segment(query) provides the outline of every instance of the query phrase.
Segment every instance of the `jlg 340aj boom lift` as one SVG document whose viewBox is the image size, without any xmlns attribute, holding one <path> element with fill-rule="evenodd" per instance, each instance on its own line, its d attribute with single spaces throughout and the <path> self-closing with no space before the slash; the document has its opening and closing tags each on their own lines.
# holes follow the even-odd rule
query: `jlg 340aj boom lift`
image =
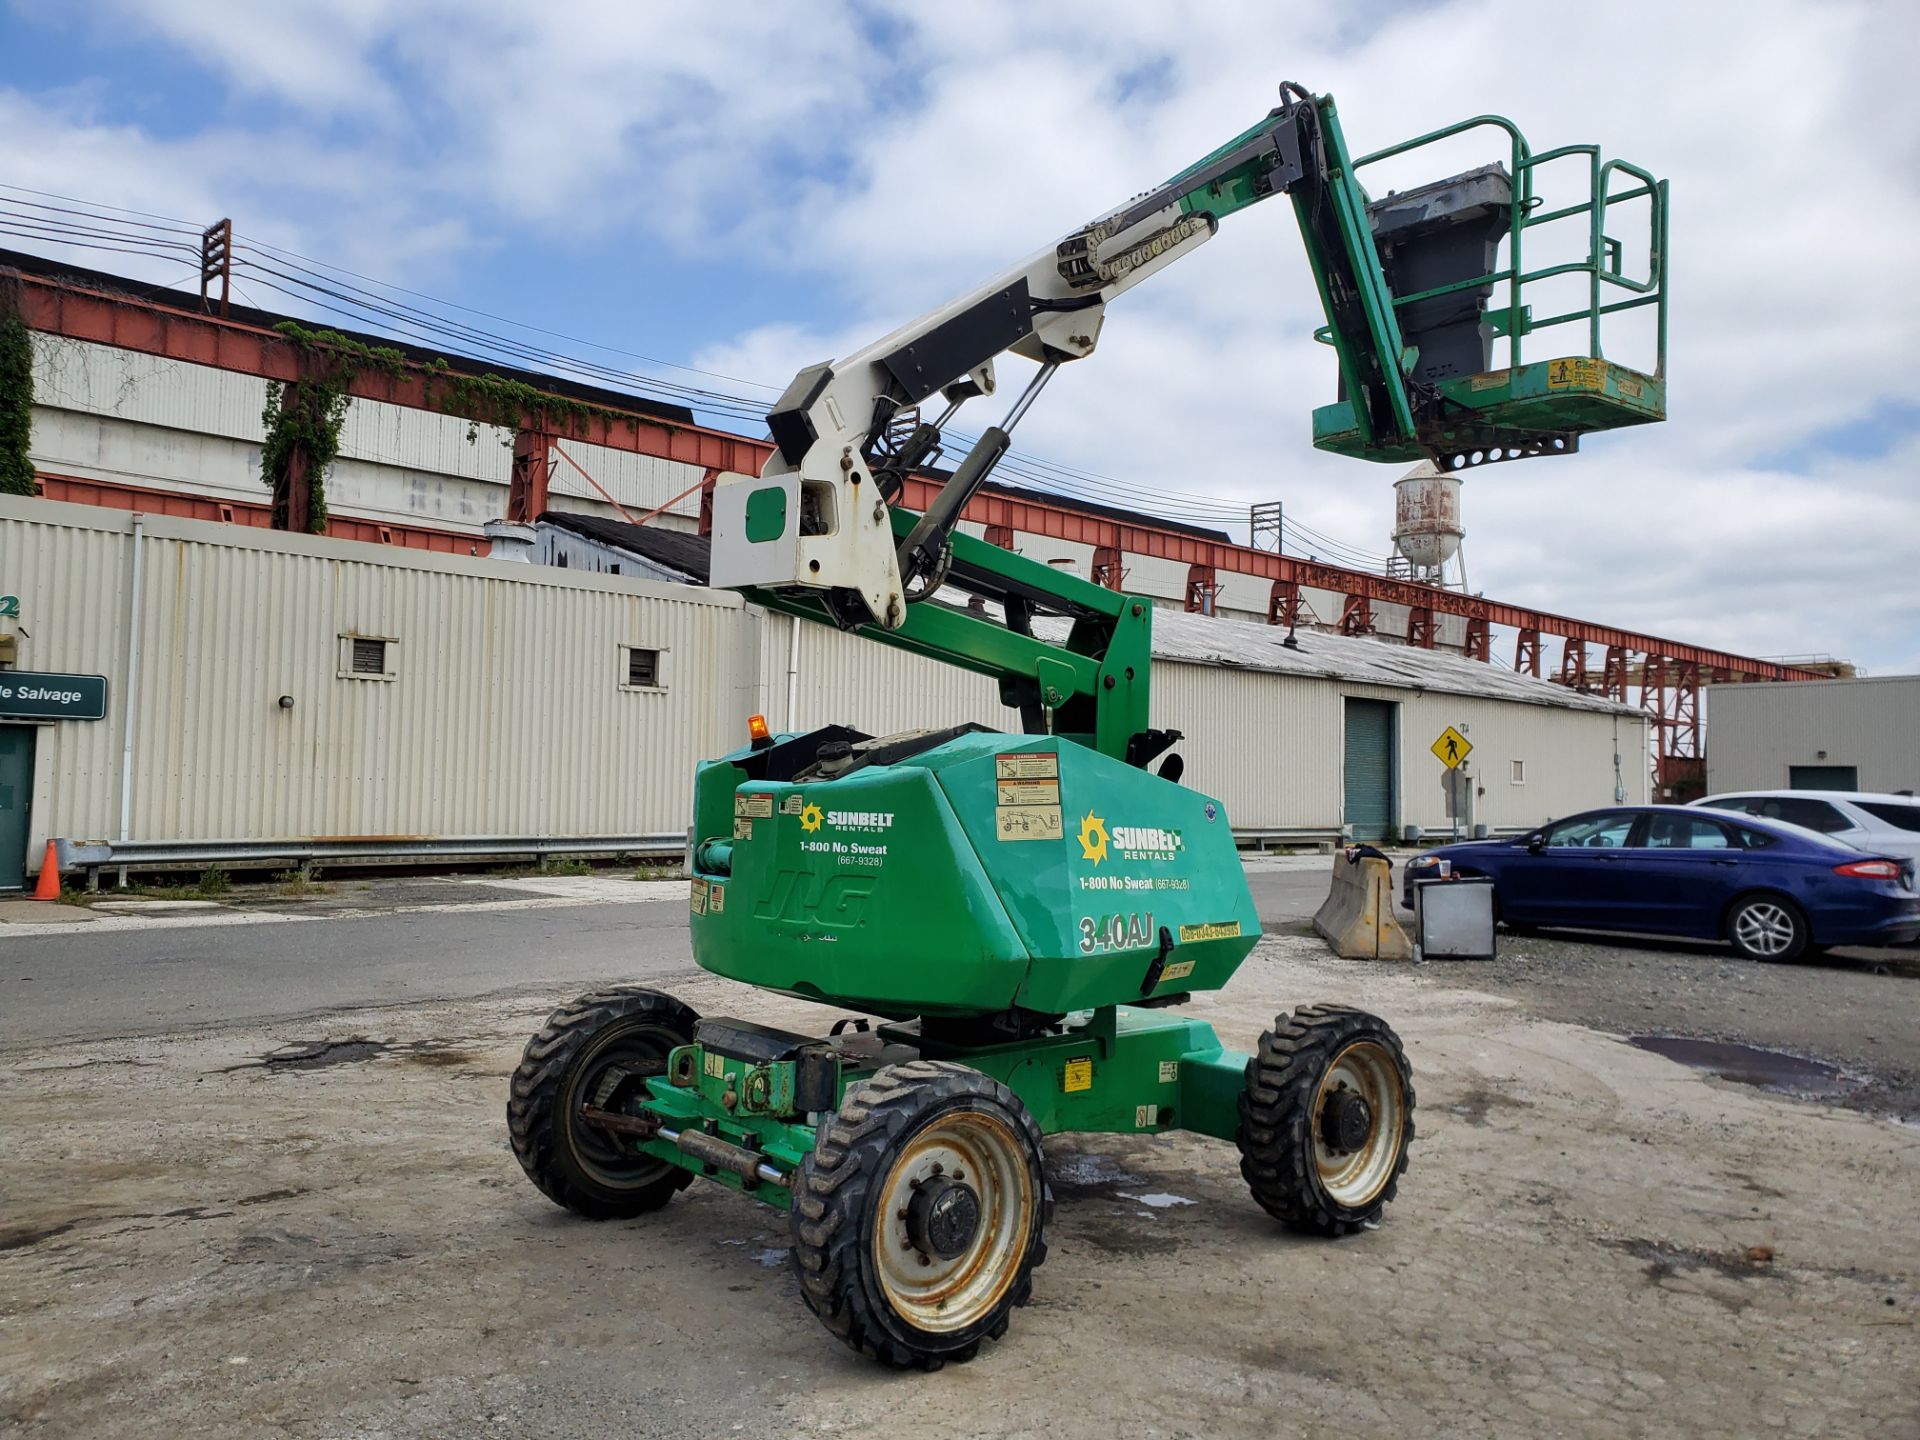
<svg viewBox="0 0 1920 1440">
<path fill-rule="evenodd" d="M 1313 415 L 1316 446 L 1382 462 L 1430 457 L 1445 468 L 1570 452 L 1585 432 L 1661 420 L 1664 410 L 1666 184 L 1587 145 L 1535 155 L 1509 121 L 1483 116 L 1356 161 L 1348 156 L 1332 100 L 1284 85 L 1279 108 L 1172 179 L 855 355 L 799 373 L 767 418 L 775 449 L 760 476 L 723 475 L 714 492 L 712 579 L 763 605 L 997 678 L 1015 733 L 969 725 L 876 738 L 845 726 L 772 736 L 700 766 L 695 780 L 690 921 L 695 958 L 706 971 L 857 1013 L 818 1037 L 695 1012 L 667 994 L 628 986 L 585 996 L 550 1016 L 514 1075 L 508 1115 L 514 1151 L 539 1189 L 591 1219 L 646 1213 L 701 1175 L 790 1213 L 793 1261 L 806 1304 L 843 1341 L 893 1366 L 968 1360 L 1028 1300 L 1052 1205 L 1042 1147 L 1052 1133 L 1192 1131 L 1236 1144 L 1254 1200 L 1287 1227 L 1335 1237 L 1373 1222 L 1394 1194 L 1414 1132 L 1414 1088 L 1400 1041 L 1382 1019 L 1339 1005 L 1309 1005 L 1279 1019 L 1250 1056 L 1225 1049 L 1210 1026 L 1175 1009 L 1194 993 L 1224 987 L 1261 935 L 1224 807 L 1179 782 L 1178 733 L 1149 724 L 1151 605 L 964 535 L 956 523 L 1054 370 L 1094 352 L 1109 301 L 1200 247 L 1225 218 L 1272 196 L 1289 196 L 1322 298 L 1341 396 Z M 923 515 L 899 507 L 906 477 L 939 459 L 945 425 L 963 403 L 995 392 L 995 360 L 1008 351 L 1038 366 L 1002 423 L 984 431 Z M 1369 165 L 1477 128 L 1502 138 L 1502 163 L 1371 201 L 1357 175 Z M 1656 359 L 1650 374 L 1602 358 L 1602 317 L 1650 306 Z M 1524 269 L 1529 239 L 1554 222 L 1572 230 L 1565 260 Z M 1547 209 L 1535 181 L 1549 162 L 1584 179 L 1584 195 Z M 1646 231 L 1644 266 L 1627 267 L 1607 221 L 1629 210 Z M 1547 280 L 1578 292 L 1571 309 L 1536 318 L 1524 292 Z M 1577 341 L 1523 362 L 1525 337 L 1551 327 Z"/>
</svg>

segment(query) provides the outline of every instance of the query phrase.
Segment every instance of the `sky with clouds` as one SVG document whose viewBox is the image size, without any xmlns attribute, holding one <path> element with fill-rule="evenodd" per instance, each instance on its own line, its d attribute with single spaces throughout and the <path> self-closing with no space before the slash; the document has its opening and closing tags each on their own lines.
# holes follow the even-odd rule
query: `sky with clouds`
<svg viewBox="0 0 1920 1440">
<path fill-rule="evenodd" d="M 613 349 L 780 387 L 801 365 L 853 349 L 1188 164 L 1266 113 L 1283 78 L 1337 96 L 1350 143 L 1365 152 L 1481 111 L 1512 116 L 1537 149 L 1591 140 L 1672 180 L 1669 422 L 1591 439 L 1578 457 L 1481 469 L 1466 484 L 1467 555 L 1474 588 L 1516 602 L 1753 654 L 1836 653 L 1879 673 L 1920 671 L 1920 92 L 1908 73 L 1920 48 L 1920 5 L 1910 0 L 1757 0 L 1549 7 L 1501 0 L 1074 4 L 639 5 L 612 0 L 277 0 L 0 0 L 0 183 L 202 222 L 231 214 L 240 233 L 367 275 Z M 1387 549 L 1393 469 L 1316 454 L 1308 442 L 1310 409 L 1332 397 L 1332 358 L 1310 339 L 1319 311 L 1291 215 L 1275 204 L 1233 216 L 1210 245 L 1114 303 L 1096 357 L 1063 370 L 1020 433 L 1021 450 L 1143 492 L 1286 503 L 1290 517 L 1367 552 Z M 120 255 L 73 255 L 89 264 L 178 281 L 187 268 Z M 1497 158 L 1490 150 L 1454 147 L 1401 185 Z"/>
</svg>

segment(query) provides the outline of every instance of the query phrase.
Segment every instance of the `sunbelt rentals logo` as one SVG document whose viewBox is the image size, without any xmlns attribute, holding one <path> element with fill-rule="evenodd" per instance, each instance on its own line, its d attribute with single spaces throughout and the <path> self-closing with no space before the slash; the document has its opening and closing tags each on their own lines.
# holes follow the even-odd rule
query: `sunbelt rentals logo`
<svg viewBox="0 0 1920 1440">
<path fill-rule="evenodd" d="M 895 816 L 892 811 L 861 811 L 823 810 L 818 804 L 808 803 L 800 813 L 801 827 L 808 834 L 817 833 L 824 826 L 837 831 L 873 834 L 882 833 L 892 828 Z"/>
<path fill-rule="evenodd" d="M 1177 830 L 1147 826 L 1118 825 L 1109 827 L 1104 818 L 1090 811 L 1083 820 L 1078 836 L 1084 859 L 1096 867 L 1112 855 L 1124 860 L 1167 861 L 1178 858 L 1184 848 L 1181 833 Z"/>
</svg>

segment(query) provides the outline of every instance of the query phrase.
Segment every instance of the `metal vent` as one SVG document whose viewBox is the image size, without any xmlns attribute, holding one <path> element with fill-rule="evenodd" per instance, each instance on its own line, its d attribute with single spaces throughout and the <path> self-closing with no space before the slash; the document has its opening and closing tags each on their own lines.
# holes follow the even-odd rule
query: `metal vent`
<svg viewBox="0 0 1920 1440">
<path fill-rule="evenodd" d="M 659 651 L 652 649 L 628 648 L 627 685 L 633 688 L 657 688 L 659 684 Z"/>
<path fill-rule="evenodd" d="M 353 674 L 380 675 L 386 674 L 386 642 L 382 639 L 352 638 L 351 647 L 350 668 Z"/>
</svg>

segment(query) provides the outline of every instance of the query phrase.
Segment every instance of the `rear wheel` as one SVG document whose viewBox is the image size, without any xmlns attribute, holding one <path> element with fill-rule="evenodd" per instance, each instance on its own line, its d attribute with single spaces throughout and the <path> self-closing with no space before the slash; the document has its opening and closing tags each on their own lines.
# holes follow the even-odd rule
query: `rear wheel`
<svg viewBox="0 0 1920 1440">
<path fill-rule="evenodd" d="M 1386 1022 L 1364 1012 L 1335 1005 L 1304 1006 L 1263 1034 L 1248 1064 L 1237 1139 L 1242 1156 L 1242 1172 L 1257 1203 L 1295 1230 L 1339 1237 L 1377 1219 L 1396 1192 L 1414 1134 L 1412 1076 L 1401 1043 Z"/>
<path fill-rule="evenodd" d="M 664 1074 L 669 1050 L 691 1042 L 698 1017 L 692 1009 L 669 995 L 639 987 L 619 987 L 586 995 L 552 1013 L 541 1030 L 529 1040 L 511 1083 L 507 1117 L 513 1151 L 533 1184 L 556 1203 L 588 1219 L 625 1218 L 657 1209 L 691 1181 L 691 1173 L 667 1162 L 636 1153 L 630 1141 L 589 1124 L 580 1115 L 584 1105 L 614 1111 L 639 1091 L 649 1077 Z"/>
<path fill-rule="evenodd" d="M 1014 1093 L 978 1071 L 951 1062 L 917 1061 L 882 1069 L 848 1090 L 827 1131 L 795 1175 L 791 1222 L 794 1261 L 806 1305 L 845 1343 L 892 1366 L 931 1369 L 973 1358 L 982 1340 L 1004 1336 L 1012 1310 L 1029 1302 L 1032 1270 L 1044 1260 L 1052 1197 L 1043 1172 L 1039 1129 Z"/>
<path fill-rule="evenodd" d="M 1773 894 L 1744 897 L 1729 913 L 1726 925 L 1727 938 L 1735 950 L 1745 958 L 1760 961 L 1789 961 L 1800 958 L 1809 948 L 1809 928 L 1802 912 L 1789 901 Z"/>
</svg>

